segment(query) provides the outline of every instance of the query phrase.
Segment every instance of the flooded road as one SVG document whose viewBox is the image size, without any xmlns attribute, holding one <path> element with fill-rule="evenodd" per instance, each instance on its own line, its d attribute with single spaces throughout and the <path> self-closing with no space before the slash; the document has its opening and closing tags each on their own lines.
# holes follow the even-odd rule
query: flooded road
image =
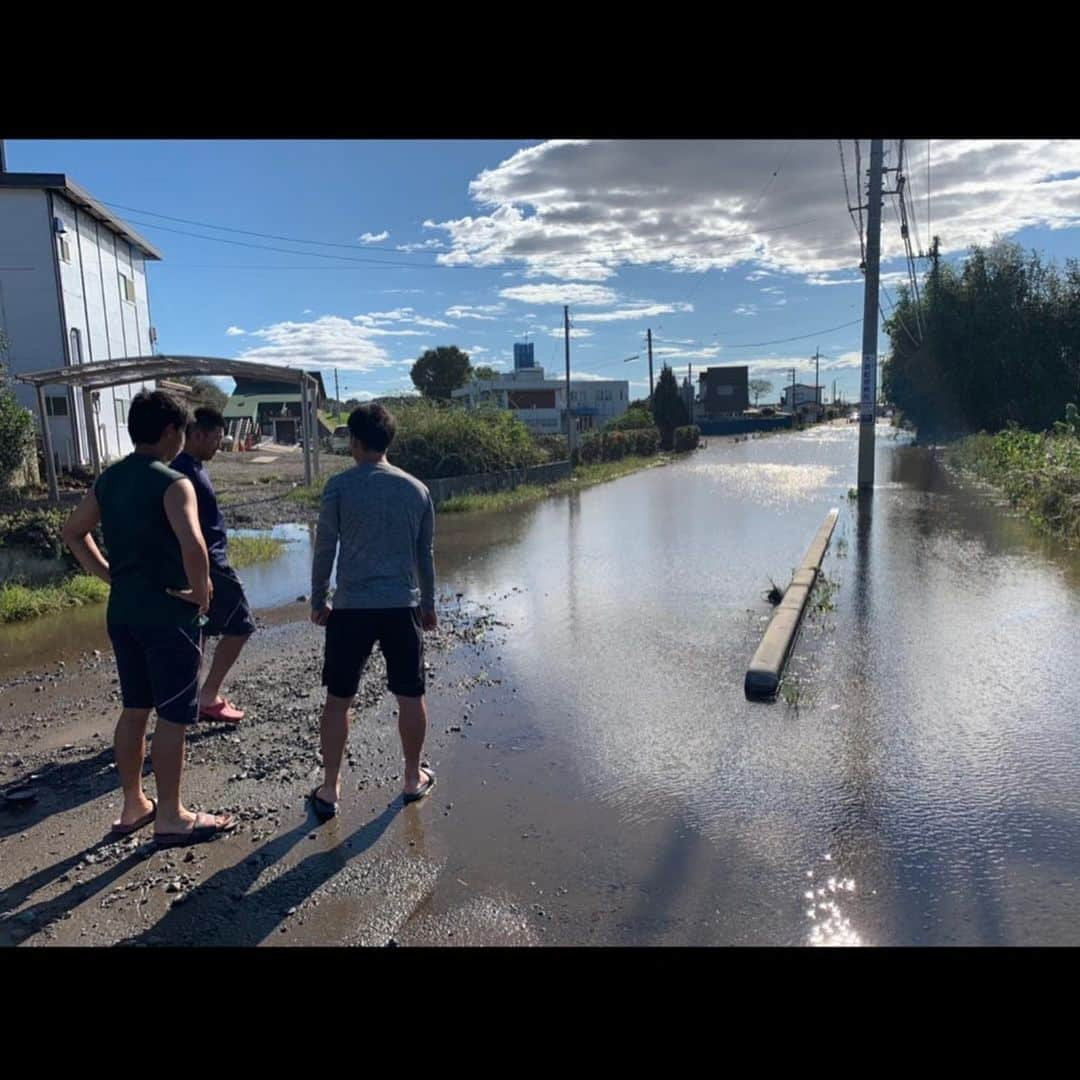
<svg viewBox="0 0 1080 1080">
<path fill-rule="evenodd" d="M 410 841 L 442 869 L 422 888 L 396 938 L 402 943 L 515 942 L 572 944 L 1074 944 L 1080 869 L 1080 556 L 1060 550 L 981 491 L 951 482 L 929 454 L 878 428 L 877 489 L 868 503 L 847 499 L 856 471 L 857 427 L 836 423 L 801 433 L 712 445 L 676 463 L 513 512 L 439 516 L 435 549 L 441 593 L 465 604 L 491 602 L 507 632 L 482 655 L 501 687 L 469 707 L 467 726 L 439 757 L 440 801 L 409 821 Z M 784 696 L 772 705 L 745 701 L 742 678 L 771 611 L 763 596 L 771 580 L 784 587 L 830 507 L 842 511 L 823 570 L 838 587 L 797 641 Z M 242 571 L 255 607 L 289 603 L 309 591 L 310 539 L 306 526 L 274 530 L 290 543 L 282 560 Z M 310 927 L 311 941 L 347 940 L 357 913 L 344 901 Z M 73 648 L 82 625 L 101 628 L 101 610 L 87 609 L 64 617 Z M 432 729 L 463 722 L 433 695 Z M 4 656 L 20 650 L 4 628 Z M 16 632 L 42 634 L 42 620 Z"/>
</svg>

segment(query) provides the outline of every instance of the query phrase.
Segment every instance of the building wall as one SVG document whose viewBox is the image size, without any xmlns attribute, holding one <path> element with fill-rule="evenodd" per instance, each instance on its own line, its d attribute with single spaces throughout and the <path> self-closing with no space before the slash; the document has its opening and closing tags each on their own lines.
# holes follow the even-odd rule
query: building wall
<svg viewBox="0 0 1080 1080">
<path fill-rule="evenodd" d="M 55 238 L 47 194 L 43 191 L 20 189 L 3 189 L 0 193 L 0 320 L 10 342 L 8 360 L 12 374 L 64 366 L 66 357 L 64 332 L 56 276 Z M 45 387 L 46 396 L 68 400 L 68 417 L 54 417 L 49 423 L 55 449 L 63 462 L 75 453 L 71 417 L 71 396 L 64 386 Z M 19 402 L 37 415 L 37 398 L 33 388 L 13 381 L 14 393 Z"/>
<path fill-rule="evenodd" d="M 53 193 L 53 214 L 63 221 L 71 261 L 58 258 L 63 294 L 63 311 L 70 363 L 91 363 L 152 354 L 149 336 L 149 308 L 144 261 L 139 250 L 59 194 Z M 153 389 L 154 383 L 150 381 L 99 390 L 94 405 L 94 425 L 103 462 L 115 460 L 134 449 L 126 429 L 127 408 L 133 395 L 143 388 Z M 80 459 L 87 464 L 90 459 L 81 391 L 73 393 L 78 417 Z M 134 283 L 135 302 L 125 298 L 119 275 L 122 271 Z M 76 348 L 71 331 L 76 330 L 81 348 Z"/>
</svg>

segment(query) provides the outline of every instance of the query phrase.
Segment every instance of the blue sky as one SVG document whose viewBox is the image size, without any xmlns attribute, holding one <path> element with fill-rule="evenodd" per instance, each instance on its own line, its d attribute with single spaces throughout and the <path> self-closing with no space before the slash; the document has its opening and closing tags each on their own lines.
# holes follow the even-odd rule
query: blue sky
<svg viewBox="0 0 1080 1080">
<path fill-rule="evenodd" d="M 535 341 L 537 361 L 556 374 L 563 372 L 562 303 L 571 304 L 573 376 L 631 379 L 633 398 L 647 393 L 646 327 L 653 329 L 655 366 L 669 361 L 681 377 L 688 366 L 743 363 L 779 388 L 793 365 L 801 381 L 812 381 L 814 350 L 821 348 L 821 383 L 857 398 L 863 295 L 857 227 L 847 213 L 840 149 L 835 140 L 671 141 L 9 141 L 6 145 L 9 171 L 66 172 L 156 245 L 166 258 L 150 266 L 150 309 L 162 352 L 248 358 L 320 368 L 330 390 L 337 367 L 343 396 L 364 397 L 410 389 L 409 366 L 426 347 L 456 343 L 477 363 L 509 368 L 515 340 Z M 1005 235 L 1060 261 L 1080 255 L 1080 141 L 933 141 L 914 141 L 906 146 L 917 245 L 928 248 L 927 207 L 947 258 L 961 258 L 968 245 Z M 907 275 L 893 197 L 883 212 L 883 307 Z M 854 141 L 843 142 L 848 185 L 855 196 Z M 889 139 L 887 164 L 895 166 L 899 146 Z"/>
</svg>

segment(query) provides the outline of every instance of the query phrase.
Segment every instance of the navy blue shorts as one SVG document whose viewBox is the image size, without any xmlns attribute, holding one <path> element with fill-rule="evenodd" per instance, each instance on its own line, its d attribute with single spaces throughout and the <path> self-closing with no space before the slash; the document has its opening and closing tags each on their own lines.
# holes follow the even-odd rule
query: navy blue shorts
<svg viewBox="0 0 1080 1080">
<path fill-rule="evenodd" d="M 351 699 L 357 692 L 362 671 L 377 640 L 386 661 L 388 690 L 392 693 L 405 697 L 422 697 L 425 692 L 424 645 L 419 607 L 381 609 L 331 609 L 326 629 L 326 640 L 322 682 L 332 696 Z"/>
<path fill-rule="evenodd" d="M 123 704 L 128 709 L 155 709 L 161 719 L 181 724 L 192 724 L 198 720 L 199 671 L 202 656 L 199 626 L 179 627 L 134 625 L 109 623 L 108 632 L 115 652 Z"/>
<path fill-rule="evenodd" d="M 209 636 L 246 636 L 255 631 L 255 625 L 241 581 L 234 570 L 228 566 L 223 567 L 211 566 L 210 571 L 213 594 L 208 614 L 208 622 L 202 631 Z"/>
</svg>

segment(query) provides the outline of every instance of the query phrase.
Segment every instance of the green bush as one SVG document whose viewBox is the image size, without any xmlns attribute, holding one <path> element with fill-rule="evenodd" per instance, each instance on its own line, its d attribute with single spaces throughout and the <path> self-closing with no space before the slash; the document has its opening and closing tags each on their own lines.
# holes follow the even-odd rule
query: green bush
<svg viewBox="0 0 1080 1080">
<path fill-rule="evenodd" d="M 69 509 L 58 507 L 38 509 L 17 511 L 13 513 L 0 515 L 0 547 L 18 548 L 43 559 L 62 559 L 67 566 L 75 570 L 79 565 L 62 540 L 61 531 L 69 513 Z M 105 548 L 100 528 L 94 530 L 93 538 L 104 554 Z"/>
<path fill-rule="evenodd" d="M 0 388 L 0 489 L 8 487 L 17 472 L 21 469 L 33 439 L 33 419 L 31 413 L 20 405 L 11 393 Z M 0 387 L 3 385 L 3 377 L 0 371 Z"/>
<path fill-rule="evenodd" d="M 673 449 L 677 452 L 691 451 L 698 447 L 700 440 L 700 428 L 696 425 L 687 425 L 675 428 L 673 435 Z"/>
<path fill-rule="evenodd" d="M 388 453 L 389 461 L 421 479 L 452 475 L 466 475 L 501 471 L 541 464 L 548 460 L 545 450 L 538 445 L 524 424 L 508 411 L 492 408 L 466 409 L 423 400 L 396 403 L 392 410 L 397 420 L 398 434 Z"/>
<path fill-rule="evenodd" d="M 638 456 L 651 456 L 658 452 L 660 444 L 660 431 L 653 426 L 637 429 L 632 432 L 633 440 L 633 453 Z"/>
<path fill-rule="evenodd" d="M 534 435 L 535 444 L 546 456 L 546 461 L 551 462 L 564 461 L 569 458 L 569 451 L 566 437 L 562 435 L 546 434 Z"/>
<path fill-rule="evenodd" d="M 654 427 L 655 424 L 647 402 L 636 402 L 631 404 L 626 413 L 607 422 L 602 430 L 606 432 L 617 431 L 629 431 Z"/>
</svg>

